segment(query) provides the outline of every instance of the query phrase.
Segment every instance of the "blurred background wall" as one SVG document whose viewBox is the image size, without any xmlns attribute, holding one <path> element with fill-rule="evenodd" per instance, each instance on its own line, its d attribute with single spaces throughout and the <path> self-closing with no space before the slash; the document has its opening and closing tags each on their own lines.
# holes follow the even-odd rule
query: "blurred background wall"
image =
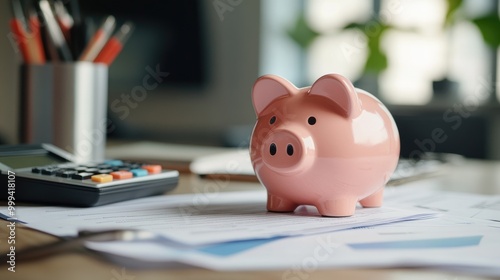
<svg viewBox="0 0 500 280">
<path fill-rule="evenodd" d="M 128 2 L 108 0 L 102 1 L 87 0 L 80 2 L 82 13 L 94 19 L 94 25 L 98 25 L 108 12 L 116 16 L 118 24 L 130 19 L 136 26 L 123 51 L 109 69 L 108 115 L 114 126 L 108 138 L 151 140 L 184 142 L 215 145 L 220 144 L 226 128 L 235 125 L 252 123 L 255 119 L 250 97 L 251 87 L 259 72 L 260 6 L 259 1 L 245 1 L 233 10 L 218 13 L 211 1 L 163 1 L 149 0 Z M 18 79 L 20 60 L 8 37 L 11 14 L 9 1 L 0 1 L 1 32 L 0 41 L 0 118 L 0 138 L 7 143 L 17 143 Z M 135 93 L 139 97 L 134 99 L 134 91 L 143 85 L 143 77 L 158 71 L 169 74 L 152 90 L 147 90 L 146 95 Z"/>
<path fill-rule="evenodd" d="M 271 1 L 225 0 L 158 1 L 148 0 L 129 2 L 113 0 L 81 0 L 82 12 L 98 24 L 106 14 L 114 14 L 119 21 L 130 20 L 136 24 L 136 30 L 115 63 L 110 67 L 108 113 L 110 128 L 108 138 L 112 140 L 149 140 L 223 146 L 246 146 L 255 119 L 250 97 L 252 84 L 259 75 L 270 73 L 281 75 L 299 86 L 308 86 L 321 75 L 334 72 L 347 76 L 359 87 L 373 93 L 386 104 L 395 117 L 402 138 L 402 156 L 415 157 L 424 152 L 444 152 L 457 153 L 474 158 L 500 159 L 500 106 L 499 65 L 500 25 L 498 0 L 275 0 Z M 1 34 L 0 43 L 0 139 L 3 143 L 18 143 L 17 133 L 18 73 L 20 61 L 9 38 L 8 21 L 11 13 L 6 0 L 0 3 Z M 138 95 L 144 76 L 159 73 L 158 86 Z"/>
</svg>

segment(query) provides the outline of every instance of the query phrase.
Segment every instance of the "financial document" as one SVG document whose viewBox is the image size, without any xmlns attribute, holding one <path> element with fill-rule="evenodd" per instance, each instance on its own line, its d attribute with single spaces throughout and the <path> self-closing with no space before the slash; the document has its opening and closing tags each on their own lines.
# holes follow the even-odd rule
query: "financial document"
<svg viewBox="0 0 500 280">
<path fill-rule="evenodd" d="M 320 268 L 373 267 L 427 267 L 440 268 L 452 271 L 465 272 L 489 276 L 500 276 L 500 230 L 480 225 L 473 227 L 465 225 L 456 225 L 455 221 L 440 217 L 435 219 L 385 225 L 310 235 L 262 240 L 250 240 L 181 249 L 152 241 L 130 243 L 124 242 L 88 243 L 87 248 L 104 253 L 110 257 L 121 256 L 121 261 L 128 265 L 140 265 L 145 262 L 149 265 L 156 264 L 160 266 L 169 262 L 178 262 L 214 270 L 255 270 L 278 269 L 286 271 L 282 279 L 304 279 L 304 275 Z M 138 254 L 138 252 L 149 252 L 146 254 Z"/>
<path fill-rule="evenodd" d="M 449 271 L 471 273 L 484 276 L 500 276 L 500 222 L 498 222 L 497 206 L 500 196 L 490 196 L 439 191 L 426 188 L 418 182 L 414 188 L 392 188 L 388 192 L 385 204 L 404 209 L 424 209 L 442 214 L 436 218 L 373 226 L 364 226 L 342 231 L 336 231 L 298 236 L 248 240 L 187 247 L 181 248 L 156 241 L 128 242 L 88 243 L 86 247 L 100 252 L 116 261 L 115 257 L 120 256 L 119 261 L 129 265 L 141 266 L 144 261 L 148 265 L 171 263 L 182 263 L 217 270 L 284 270 L 282 279 L 306 279 L 311 272 L 319 268 L 374 267 L 428 267 L 442 269 Z M 148 251 L 147 257 L 136 252 Z"/>
<path fill-rule="evenodd" d="M 302 206 L 292 213 L 272 213 L 266 211 L 266 191 L 260 191 L 225 193 L 203 193 L 184 195 L 156 196 L 91 208 L 51 207 L 40 206 L 28 207 L 19 207 L 16 212 L 17 218 L 29 227 L 58 236 L 77 236 L 78 230 L 139 229 L 154 232 L 170 240 L 189 245 L 196 245 L 254 239 L 263 239 L 277 237 L 312 234 L 412 220 L 433 218 L 437 215 L 427 210 L 403 210 L 389 207 L 373 208 L 357 208 L 353 216 L 341 218 L 322 217 L 313 206 Z M 6 214 L 5 206 L 0 212 Z"/>
<path fill-rule="evenodd" d="M 432 188 L 424 182 L 416 182 L 407 187 L 387 188 L 383 208 L 357 208 L 354 216 L 345 218 L 331 218 L 321 217 L 313 206 L 302 206 L 293 213 L 270 213 L 265 210 L 266 193 L 262 191 L 227 193 L 205 193 L 151 197 L 92 208 L 46 207 L 21 207 L 17 209 L 18 218 L 30 227 L 60 236 L 75 236 L 78 230 L 94 230 L 116 228 L 138 228 L 158 233 L 152 239 L 122 242 L 86 242 L 87 247 L 102 254 L 112 260 L 127 265 L 145 266 L 173 264 L 182 264 L 217 270 L 256 270 L 279 269 L 284 271 L 282 279 L 302 279 L 316 269 L 331 267 L 430 267 L 489 276 L 500 276 L 500 235 L 499 208 L 500 196 L 490 196 L 441 191 Z M 0 208 L 0 213 L 6 213 L 6 208 Z"/>
<path fill-rule="evenodd" d="M 386 205 L 398 208 L 409 209 L 418 209 L 427 210 L 452 216 L 466 218 L 473 218 L 477 222 L 482 221 L 485 223 L 500 225 L 500 195 L 486 195 L 445 191 L 432 189 L 423 189 L 421 183 L 413 183 L 403 188 L 387 188 L 385 194 Z"/>
</svg>

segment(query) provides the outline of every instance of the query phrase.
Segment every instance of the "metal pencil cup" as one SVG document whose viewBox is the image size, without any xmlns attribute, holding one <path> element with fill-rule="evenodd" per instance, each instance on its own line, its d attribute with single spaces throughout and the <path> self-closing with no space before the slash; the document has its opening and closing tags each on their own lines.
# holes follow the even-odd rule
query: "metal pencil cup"
<svg viewBox="0 0 500 280">
<path fill-rule="evenodd" d="M 103 160 L 105 151 L 107 120 L 106 113 L 107 103 L 108 69 L 106 65 L 87 62 L 77 62 L 73 63 L 48 64 L 40 65 L 21 65 L 20 135 L 21 143 L 50 143 L 74 155 L 76 161 L 83 162 Z"/>
</svg>

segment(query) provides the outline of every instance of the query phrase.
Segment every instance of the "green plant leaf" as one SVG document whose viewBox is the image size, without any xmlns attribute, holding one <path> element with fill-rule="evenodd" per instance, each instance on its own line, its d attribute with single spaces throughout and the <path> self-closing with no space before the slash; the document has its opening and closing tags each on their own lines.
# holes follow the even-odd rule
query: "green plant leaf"
<svg viewBox="0 0 500 280">
<path fill-rule="evenodd" d="M 489 45 L 497 49 L 500 45 L 500 20 L 496 12 L 484 16 L 472 19 L 472 22 L 477 26 L 480 31 L 484 41 Z"/>
<path fill-rule="evenodd" d="M 364 72 L 380 72 L 384 70 L 388 67 L 388 60 L 386 55 L 380 47 L 383 34 L 392 27 L 381 22 L 375 19 L 373 19 L 365 23 L 351 23 L 345 26 L 344 29 L 357 29 L 364 33 L 367 41 L 368 52 L 368 56 L 364 68 Z"/>
<path fill-rule="evenodd" d="M 453 18 L 455 13 L 461 6 L 463 2 L 462 0 L 447 0 L 447 8 L 446 12 L 444 25 L 445 27 L 448 26 L 452 25 L 454 18 Z"/>
<path fill-rule="evenodd" d="M 362 31 L 363 31 L 366 26 L 366 24 L 360 23 L 350 23 L 343 28 L 344 29 L 358 29 Z"/>
<path fill-rule="evenodd" d="M 319 34 L 319 33 L 315 31 L 310 27 L 305 18 L 304 15 L 300 15 L 297 19 L 293 28 L 287 31 L 287 33 L 293 41 L 294 40 L 301 48 L 306 49 L 310 45 Z"/>
<path fill-rule="evenodd" d="M 372 72 L 376 73 L 380 72 L 384 70 L 388 67 L 388 60 L 386 54 L 378 48 L 374 49 L 370 49 L 369 52 L 366 63 L 365 64 L 365 72 Z"/>
<path fill-rule="evenodd" d="M 390 26 L 385 24 L 376 19 L 372 19 L 365 23 L 350 23 L 346 25 L 343 29 L 357 29 L 364 33 L 367 37 L 379 37 L 388 29 L 392 27 Z"/>
</svg>

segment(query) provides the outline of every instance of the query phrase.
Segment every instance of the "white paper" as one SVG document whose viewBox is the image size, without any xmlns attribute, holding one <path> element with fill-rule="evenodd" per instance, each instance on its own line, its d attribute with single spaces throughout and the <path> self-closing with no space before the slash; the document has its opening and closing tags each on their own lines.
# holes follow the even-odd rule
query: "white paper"
<svg viewBox="0 0 500 280">
<path fill-rule="evenodd" d="M 169 238 L 169 242 L 160 238 L 145 241 L 127 242 L 86 243 L 87 247 L 105 253 L 108 257 L 138 265 L 144 264 L 164 266 L 168 263 L 178 263 L 218 270 L 255 270 L 278 269 L 285 270 L 282 279 L 303 279 L 317 269 L 330 267 L 430 267 L 500 277 L 500 222 L 495 222 L 499 197 L 438 191 L 423 182 L 410 187 L 389 188 L 386 193 L 385 207 L 378 209 L 357 209 L 354 218 L 322 218 L 313 207 L 303 207 L 292 214 L 268 213 L 265 209 L 266 192 L 206 193 L 152 197 L 92 208 L 36 207 L 18 207 L 17 212 L 19 219 L 28 222 L 28 226 L 58 235 L 74 235 L 78 229 L 132 227 L 156 231 Z M 442 214 L 438 218 L 419 220 L 426 217 L 428 211 Z M 388 223 L 406 219 L 416 220 L 398 223 Z"/>
<path fill-rule="evenodd" d="M 253 191 L 251 192 L 217 193 L 204 193 L 184 195 L 157 196 L 92 208 L 46 207 L 18 207 L 16 213 L 19 220 L 26 222 L 29 227 L 60 236 L 76 236 L 79 229 L 90 230 L 129 228 L 140 229 L 157 233 L 169 239 L 186 244 L 194 245 L 250 239 L 269 238 L 277 236 L 291 236 L 326 232 L 364 226 L 369 226 L 409 220 L 430 218 L 436 216 L 425 211 L 402 210 L 387 207 L 377 208 L 357 208 L 353 216 L 342 218 L 321 217 L 315 208 L 310 206 L 302 206 L 293 213 L 271 213 L 266 211 L 266 191 Z M 5 207 L 0 211 L 6 213 Z"/>
<path fill-rule="evenodd" d="M 394 207 L 406 209 L 422 209 L 439 213 L 445 213 L 454 216 L 466 218 L 473 218 L 487 223 L 500 225 L 500 195 L 487 195 L 467 193 L 453 192 L 431 189 L 424 189 L 425 185 L 422 183 L 414 183 L 411 187 L 397 188 L 388 188 L 385 193 L 386 204 Z"/>
<path fill-rule="evenodd" d="M 203 175 L 210 174 L 228 174 L 251 175 L 256 176 L 251 161 L 250 154 L 248 149 L 239 149 L 241 150 L 228 151 L 216 154 L 198 157 L 193 160 L 190 165 L 190 171 L 195 174 Z"/>
<path fill-rule="evenodd" d="M 419 267 L 442 269 L 454 272 L 463 272 L 487 276 L 500 276 L 500 224 L 491 219 L 491 212 L 496 217 L 499 196 L 489 196 L 439 191 L 434 189 L 425 182 L 420 182 L 409 188 L 401 187 L 388 189 L 385 204 L 406 209 L 424 209 L 443 214 L 437 218 L 375 226 L 367 226 L 354 229 L 309 235 L 266 240 L 250 240 L 231 243 L 215 244 L 211 246 L 194 246 L 180 249 L 157 241 L 134 243 L 88 243 L 88 248 L 122 257 L 130 263 L 140 266 L 143 261 L 151 265 L 163 265 L 174 262 L 216 270 L 283 270 L 282 279 L 306 279 L 309 274 L 320 268 Z M 147 257 L 142 254 L 141 248 L 147 248 Z"/>
<path fill-rule="evenodd" d="M 456 225 L 453 219 L 440 218 L 431 220 L 417 221 L 311 235 L 278 239 L 265 243 L 248 246 L 243 250 L 241 245 L 252 241 L 243 241 L 232 244 L 234 251 L 227 251 L 226 244 L 213 245 L 208 251 L 205 247 L 195 247 L 179 249 L 156 242 L 146 242 L 126 243 L 122 242 L 94 243 L 86 244 L 91 249 L 128 258 L 132 262 L 136 261 L 160 264 L 168 262 L 178 262 L 215 270 L 255 270 L 278 269 L 286 271 L 283 279 L 301 279 L 316 269 L 338 267 L 433 267 L 492 276 L 500 276 L 500 230 L 482 226 Z M 364 244 L 375 245 L 372 249 Z M 413 243 L 418 247 L 412 248 Z"/>
</svg>

